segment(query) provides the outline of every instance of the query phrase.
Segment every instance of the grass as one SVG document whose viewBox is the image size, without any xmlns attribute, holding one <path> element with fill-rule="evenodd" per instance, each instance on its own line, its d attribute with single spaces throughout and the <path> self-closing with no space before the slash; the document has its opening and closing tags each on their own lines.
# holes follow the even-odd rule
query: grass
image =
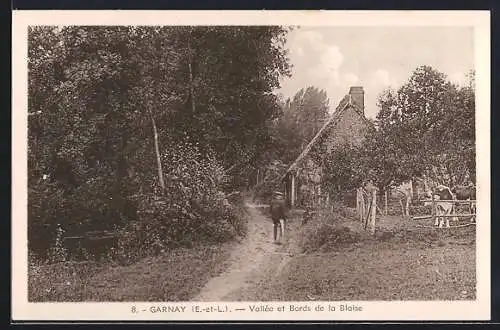
<svg viewBox="0 0 500 330">
<path fill-rule="evenodd" d="M 472 300 L 476 298 L 475 226 L 444 229 L 416 227 L 422 225 L 433 226 L 428 220 L 414 221 L 404 220 L 397 216 L 378 217 L 376 235 L 372 236 L 365 232 L 352 210 L 337 207 L 324 216 L 317 217 L 301 227 L 301 213 L 291 212 L 289 225 L 290 235 L 285 244 L 276 248 L 279 253 L 270 253 L 262 267 L 253 270 L 248 283 L 231 294 L 231 299 L 238 301 L 297 301 L 320 300 L 332 301 L 367 300 Z M 126 267 L 108 263 L 65 263 L 42 266 L 31 265 L 29 269 L 29 301 L 187 301 L 197 295 L 209 279 L 219 274 L 225 269 L 235 242 L 216 246 L 203 246 L 187 249 L 177 249 L 155 257 L 146 258 Z"/>
<path fill-rule="evenodd" d="M 377 234 L 372 236 L 362 230 L 359 222 L 353 218 L 349 210 L 335 210 L 324 218 L 318 217 L 301 228 L 299 217 L 295 216 L 291 221 L 297 229 L 293 239 L 297 252 L 270 278 L 255 279 L 256 288 L 246 288 L 243 299 L 253 301 L 301 301 L 318 300 L 322 301 L 389 300 L 476 300 L 475 226 L 447 229 L 419 228 L 417 223 L 395 217 L 377 219 Z"/>
<path fill-rule="evenodd" d="M 223 245 L 201 246 L 188 249 L 184 248 L 173 250 L 157 256 L 145 258 L 134 264 L 127 266 L 122 266 L 110 263 L 82 262 L 70 262 L 47 265 L 30 265 L 28 271 L 29 276 L 28 291 L 28 298 L 30 302 L 89 302 L 112 301 L 185 301 L 196 295 L 210 278 L 219 274 L 224 268 L 233 243 L 227 243 Z"/>
<path fill-rule="evenodd" d="M 346 251 L 329 253 L 321 255 L 308 255 L 295 258 L 290 261 L 278 277 L 274 279 L 269 288 L 263 291 L 268 293 L 263 299 L 272 300 L 387 300 L 475 300 L 475 267 L 470 261 L 475 259 L 475 250 L 469 246 L 448 246 L 419 249 L 389 246 L 385 244 L 378 249 L 356 248 Z"/>
</svg>

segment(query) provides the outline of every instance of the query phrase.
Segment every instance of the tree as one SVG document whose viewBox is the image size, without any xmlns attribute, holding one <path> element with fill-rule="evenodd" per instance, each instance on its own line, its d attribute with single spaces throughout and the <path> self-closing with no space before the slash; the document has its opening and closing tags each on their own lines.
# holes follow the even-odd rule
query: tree
<svg viewBox="0 0 500 330">
<path fill-rule="evenodd" d="M 337 197 L 343 192 L 351 190 L 359 187 L 364 178 L 362 168 L 360 165 L 361 153 L 360 147 L 348 144 L 336 146 L 322 160 L 321 164 L 325 170 L 322 180 L 323 187 L 330 196 Z"/>
<path fill-rule="evenodd" d="M 179 85 L 184 85 L 186 90 L 190 90 L 193 85 L 196 92 L 185 98 L 185 105 L 181 105 L 181 110 L 176 112 L 175 122 L 180 123 L 178 132 L 187 132 L 209 150 L 214 150 L 223 161 L 227 169 L 231 169 L 236 177 L 243 175 L 248 165 L 254 165 L 270 142 L 267 126 L 268 122 L 277 116 L 279 111 L 278 100 L 272 91 L 279 86 L 280 77 L 290 75 L 288 60 L 284 46 L 287 29 L 272 26 L 260 27 L 242 27 L 198 27 L 177 31 L 177 47 L 183 52 L 189 52 L 190 63 L 183 62 L 177 75 Z M 196 113 L 192 112 L 192 101 L 195 97 Z"/>
<path fill-rule="evenodd" d="M 461 88 L 450 83 L 445 75 L 428 66 L 421 66 L 414 71 L 408 81 L 396 91 L 388 90 L 379 95 L 378 105 L 380 110 L 377 116 L 376 124 L 377 130 L 368 135 L 364 145 L 365 167 L 373 169 L 374 176 L 381 189 L 391 182 L 398 183 L 411 178 L 425 174 L 435 181 L 449 185 L 461 183 L 468 172 L 471 176 L 476 169 L 472 164 L 474 145 L 474 92 L 471 84 Z"/>
<path fill-rule="evenodd" d="M 135 106 L 138 112 L 150 118 L 152 131 L 151 137 L 153 138 L 159 185 L 161 190 L 165 190 L 165 185 L 161 159 L 161 146 L 166 143 L 165 139 L 172 125 L 173 113 L 181 103 L 182 93 L 177 87 L 174 73 L 178 71 L 181 65 L 182 55 L 175 42 L 176 31 L 169 27 L 153 28 L 137 27 L 132 30 L 131 46 L 143 50 L 142 54 L 137 54 L 133 57 L 134 65 L 139 68 L 140 75 L 134 90 Z"/>
<path fill-rule="evenodd" d="M 300 135 L 303 141 L 303 144 L 309 142 L 319 130 L 322 126 L 327 118 L 329 106 L 329 101 L 327 97 L 326 91 L 311 86 L 304 89 L 299 90 L 295 95 L 292 100 L 287 103 L 288 109 L 291 113 L 296 126 L 299 129 Z"/>
<path fill-rule="evenodd" d="M 328 117 L 329 101 L 326 92 L 315 87 L 309 86 L 298 91 L 292 98 L 282 102 L 282 113 L 280 119 L 274 124 L 275 134 L 275 140 L 278 149 L 277 153 L 284 163 L 291 163 L 300 153 L 303 149 L 312 139 L 324 124 Z"/>
</svg>

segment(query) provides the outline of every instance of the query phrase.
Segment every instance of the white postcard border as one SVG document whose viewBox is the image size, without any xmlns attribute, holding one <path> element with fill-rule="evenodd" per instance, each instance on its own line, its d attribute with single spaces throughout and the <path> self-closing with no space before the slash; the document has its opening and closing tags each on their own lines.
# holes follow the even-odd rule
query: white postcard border
<svg viewBox="0 0 500 330">
<path fill-rule="evenodd" d="M 320 10 L 304 11 L 126 11 L 122 10 L 76 11 L 35 11 L 13 10 L 13 40 L 12 59 L 13 75 L 12 136 L 13 140 L 12 157 L 12 295 L 12 320 L 156 320 L 175 321 L 198 320 L 234 320 L 243 321 L 272 320 L 437 320 L 490 320 L 490 217 L 490 15 L 488 11 L 327 11 Z M 172 303 L 161 302 L 155 303 L 28 303 L 27 297 L 27 65 L 27 29 L 28 25 L 288 25 L 317 26 L 474 26 L 476 84 L 476 129 L 478 197 L 477 232 L 477 301 L 421 301 L 387 302 L 369 301 L 347 302 L 263 302 L 227 303 L 223 302 L 205 303 L 188 302 Z M 330 305 L 361 305 L 363 312 L 323 312 L 313 310 L 319 305 L 326 309 Z M 194 306 L 236 309 L 245 308 L 242 312 L 196 312 Z M 186 312 L 151 312 L 159 306 L 186 307 Z M 273 312 L 249 312 L 249 305 L 274 307 Z M 290 305 L 311 307 L 312 311 L 289 312 Z M 285 306 L 285 312 L 277 311 L 280 306 Z M 131 312 L 134 306 L 139 313 Z"/>
</svg>

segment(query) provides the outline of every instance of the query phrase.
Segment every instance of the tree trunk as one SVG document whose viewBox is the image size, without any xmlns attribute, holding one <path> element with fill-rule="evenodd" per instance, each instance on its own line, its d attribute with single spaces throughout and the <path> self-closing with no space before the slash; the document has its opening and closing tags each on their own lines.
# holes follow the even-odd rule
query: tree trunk
<svg viewBox="0 0 500 330">
<path fill-rule="evenodd" d="M 370 232 L 373 236 L 375 234 L 376 224 L 376 214 L 377 202 L 376 204 L 377 191 L 378 190 L 374 189 L 372 191 L 372 205 L 370 217 Z"/>
<path fill-rule="evenodd" d="M 196 112 L 195 99 L 194 89 L 193 82 L 192 66 L 191 61 L 191 55 L 189 61 L 190 61 L 188 65 L 189 69 L 190 88 L 191 100 L 191 109 L 193 114 Z"/>
<path fill-rule="evenodd" d="M 163 175 L 161 160 L 159 148 L 158 133 L 154 117 L 152 112 L 150 110 L 150 116 L 152 124 L 153 129 L 154 143 L 157 165 L 158 172 L 159 184 L 162 190 L 162 194 L 164 192 L 165 186 Z"/>
<path fill-rule="evenodd" d="M 193 115 L 196 111 L 195 96 L 194 87 L 194 83 L 192 67 L 192 60 L 191 39 L 191 27 L 190 29 L 188 39 L 188 59 L 189 79 L 190 90 L 191 102 L 191 108 Z"/>
<path fill-rule="evenodd" d="M 155 152 L 157 163 L 158 177 L 162 196 L 165 192 L 165 185 L 163 175 L 160 152 L 158 132 L 152 108 L 149 108 L 149 112 L 153 129 L 154 142 Z M 156 60 L 156 71 L 153 76 L 154 76 L 154 82 L 158 85 L 160 81 L 160 77 L 158 76 L 160 72 L 160 59 L 161 55 L 158 43 L 156 45 L 156 56 L 159 56 Z M 155 88 L 154 91 L 153 109 L 157 109 L 158 96 L 157 93 L 157 88 Z"/>
</svg>

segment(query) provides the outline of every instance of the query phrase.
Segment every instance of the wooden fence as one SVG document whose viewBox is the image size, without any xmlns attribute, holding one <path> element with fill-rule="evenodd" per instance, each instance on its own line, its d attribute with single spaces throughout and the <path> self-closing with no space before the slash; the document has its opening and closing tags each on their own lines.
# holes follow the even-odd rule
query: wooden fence
<svg viewBox="0 0 500 330">
<path fill-rule="evenodd" d="M 432 221 L 436 221 L 436 217 L 444 217 L 442 218 L 450 217 L 454 218 L 465 217 L 476 217 L 476 213 L 469 213 L 465 214 L 461 213 L 456 213 L 455 204 L 469 204 L 476 203 L 476 200 L 436 200 L 433 198 L 429 200 L 422 200 L 422 202 L 431 202 L 431 215 L 416 216 L 412 217 L 413 220 L 426 219 L 432 219 Z M 452 210 L 451 214 L 447 215 L 437 215 L 435 211 L 437 202 L 449 202 L 453 203 Z"/>
<path fill-rule="evenodd" d="M 356 209 L 359 219 L 365 230 L 369 230 L 371 234 L 375 234 L 376 224 L 376 215 L 377 211 L 382 215 L 387 212 L 387 206 L 384 207 L 384 212 L 381 212 L 377 205 L 377 188 L 366 189 L 361 187 L 356 190 Z M 431 219 L 435 222 L 437 217 L 451 217 L 456 218 L 465 217 L 476 217 L 476 213 L 457 213 L 456 211 L 455 204 L 469 204 L 476 203 L 476 200 L 438 200 L 433 199 L 429 200 L 421 200 L 421 202 L 431 202 L 431 215 L 415 216 L 409 218 L 413 220 L 422 219 Z M 453 203 L 451 215 L 436 215 L 436 202 L 448 202 Z M 387 198 L 384 198 L 384 204 L 387 205 Z"/>
</svg>

